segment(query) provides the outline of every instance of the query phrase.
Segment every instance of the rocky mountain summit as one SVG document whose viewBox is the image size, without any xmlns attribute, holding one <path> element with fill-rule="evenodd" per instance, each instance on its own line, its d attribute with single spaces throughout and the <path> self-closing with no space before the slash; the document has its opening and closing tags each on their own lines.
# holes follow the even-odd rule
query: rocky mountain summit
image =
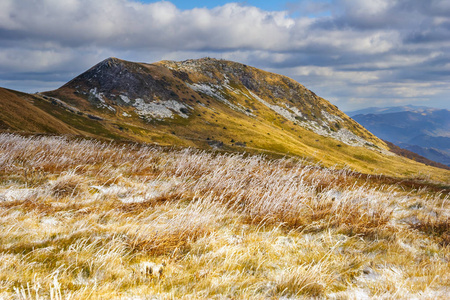
<svg viewBox="0 0 450 300">
<path fill-rule="evenodd" d="M 267 72 L 239 63 L 208 58 L 178 62 L 164 61 L 154 64 L 135 63 L 112 58 L 108 58 L 69 82 L 58 90 L 46 94 L 61 98 L 65 94 L 72 94 L 66 100 L 74 105 L 116 114 L 120 112 L 125 117 L 136 115 L 147 121 L 160 121 L 179 118 L 194 118 L 199 107 L 207 107 L 211 105 L 211 101 L 218 102 L 246 118 L 267 120 L 266 115 L 268 109 L 275 116 L 323 136 L 330 137 L 348 145 L 357 146 L 383 147 L 383 143 L 345 115 L 336 107 L 295 81 L 287 77 Z"/>
<path fill-rule="evenodd" d="M 209 96 L 226 104 L 231 108 L 251 116 L 255 117 L 255 113 L 249 103 L 259 102 L 277 114 L 292 122 L 323 136 L 329 136 L 349 145 L 355 145 L 362 146 L 369 143 L 360 135 L 372 140 L 372 136 L 359 127 L 336 107 L 295 81 L 287 77 L 263 71 L 238 63 L 212 59 L 203 59 L 178 62 L 167 61 L 161 63 L 179 74 L 203 74 L 196 83 L 186 85 L 195 91 Z M 240 95 L 244 98 L 244 104 L 239 101 Z"/>
</svg>

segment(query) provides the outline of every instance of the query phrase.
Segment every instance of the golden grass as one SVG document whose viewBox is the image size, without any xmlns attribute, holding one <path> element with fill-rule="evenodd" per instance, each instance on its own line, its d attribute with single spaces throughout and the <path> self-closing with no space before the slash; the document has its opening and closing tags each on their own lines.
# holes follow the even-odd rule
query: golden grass
<svg viewBox="0 0 450 300">
<path fill-rule="evenodd" d="M 445 299 L 450 292 L 448 231 L 449 217 L 448 190 L 436 191 L 436 186 L 419 181 L 421 189 L 412 189 L 413 184 L 390 182 L 384 177 L 369 177 L 346 170 L 327 169 L 288 159 L 269 160 L 261 156 L 209 153 L 196 150 L 168 150 L 138 145 L 122 145 L 83 140 L 69 140 L 62 137 L 23 137 L 16 135 L 0 134 L 0 299 L 195 299 L 220 298 L 246 299 L 311 298 L 353 299 L 368 298 L 410 298 Z M 148 271 L 149 266 L 157 271 Z"/>
</svg>

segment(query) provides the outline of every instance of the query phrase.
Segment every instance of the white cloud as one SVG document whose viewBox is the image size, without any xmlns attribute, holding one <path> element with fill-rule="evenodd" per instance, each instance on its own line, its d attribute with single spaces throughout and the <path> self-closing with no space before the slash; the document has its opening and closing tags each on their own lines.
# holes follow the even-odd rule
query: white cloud
<svg viewBox="0 0 450 300">
<path fill-rule="evenodd" d="M 345 106 L 365 102 L 352 101 L 351 98 L 372 99 L 378 90 L 385 98 L 406 99 L 418 98 L 438 102 L 438 97 L 449 97 L 449 90 L 439 83 L 450 80 L 448 64 L 450 49 L 450 7 L 447 0 L 375 0 L 371 1 L 339 0 L 321 2 L 304 0 L 297 5 L 297 9 L 314 10 L 318 12 L 317 18 L 302 14 L 295 18 L 287 12 L 273 12 L 232 2 L 212 9 L 200 8 L 182 11 L 168 1 L 145 4 L 131 0 L 35 0 L 31 1 L 1 0 L 0 5 L 0 81 L 16 87 L 12 82 L 21 78 L 33 83 L 33 91 L 39 79 L 43 81 L 42 87 L 47 88 L 50 82 L 58 83 L 67 80 L 109 55 L 131 60 L 151 62 L 162 59 L 183 59 L 210 56 L 238 61 L 291 76 L 323 96 L 328 97 Z"/>
<path fill-rule="evenodd" d="M 144 47 L 150 49 L 199 49 L 212 47 L 221 49 L 236 48 L 255 48 L 272 49 L 289 42 L 289 30 L 294 26 L 295 21 L 287 16 L 286 12 L 271 12 L 263 11 L 255 7 L 248 7 L 233 3 L 212 9 L 197 9 L 182 11 L 169 2 L 164 1 L 150 4 L 144 4 L 123 0 L 98 0 L 94 1 L 82 0 L 61 1 L 45 0 L 38 0 L 29 2 L 25 5 L 20 1 L 8 1 L 3 6 L 1 28 L 11 31 L 11 34 L 23 35 L 27 38 L 37 40 L 50 40 L 61 44 L 76 47 L 87 45 L 92 45 L 125 48 L 133 46 Z"/>
</svg>

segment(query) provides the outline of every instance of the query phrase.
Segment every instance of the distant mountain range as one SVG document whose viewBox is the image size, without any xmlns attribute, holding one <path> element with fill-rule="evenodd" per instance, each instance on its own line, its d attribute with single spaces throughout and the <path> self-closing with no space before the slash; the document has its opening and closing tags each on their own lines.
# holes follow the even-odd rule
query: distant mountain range
<svg viewBox="0 0 450 300">
<path fill-rule="evenodd" d="M 439 109 L 424 106 L 404 105 L 405 106 L 383 107 L 371 107 L 359 110 L 352 111 L 348 111 L 345 113 L 351 117 L 352 117 L 356 115 L 375 114 L 384 114 L 388 113 L 407 112 L 409 111 L 414 112 L 425 112 L 429 111 L 438 110 Z"/>
<path fill-rule="evenodd" d="M 28 94 L 0 88 L 0 131 L 43 132 L 47 133 L 77 135 L 105 139 L 137 142 L 245 153 L 262 153 L 279 157 L 289 156 L 302 157 L 312 162 L 319 162 L 324 166 L 348 167 L 359 172 L 401 176 L 423 173 L 440 173 L 421 164 L 393 154 L 392 147 L 368 131 L 329 102 L 288 77 L 268 72 L 236 62 L 208 58 L 180 61 L 163 61 L 151 64 L 126 61 L 115 58 L 107 58 L 56 90 L 34 94 Z M 424 163 L 434 165 L 424 160 L 417 160 Z"/>
<path fill-rule="evenodd" d="M 409 150 L 434 161 L 450 166 L 450 110 L 410 105 L 406 106 L 379 108 L 370 108 L 351 112 L 347 112 L 351 117 L 381 139 L 391 142 L 405 149 Z"/>
</svg>

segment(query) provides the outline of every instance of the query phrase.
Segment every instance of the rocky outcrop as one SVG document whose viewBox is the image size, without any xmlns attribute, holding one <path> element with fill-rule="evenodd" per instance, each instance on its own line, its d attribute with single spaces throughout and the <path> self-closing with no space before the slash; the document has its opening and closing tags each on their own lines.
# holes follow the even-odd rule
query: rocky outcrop
<svg viewBox="0 0 450 300">
<path fill-rule="evenodd" d="M 213 102 L 220 103 L 246 118 L 251 118 L 261 122 L 273 122 L 268 119 L 280 119 L 281 123 L 290 122 L 320 135 L 333 138 L 347 145 L 384 148 L 384 143 L 376 138 L 330 103 L 290 78 L 231 61 L 207 58 L 177 62 L 173 61 L 164 61 L 153 64 L 135 63 L 112 58 L 108 58 L 69 82 L 60 89 L 66 95 L 71 93 L 86 102 L 90 106 L 110 114 L 118 114 L 123 117 L 137 116 L 146 121 L 162 121 L 176 118 L 187 119 L 201 116 L 196 112 L 200 106 L 206 108 Z M 273 117 L 269 117 L 261 111 L 269 110 Z"/>
</svg>

